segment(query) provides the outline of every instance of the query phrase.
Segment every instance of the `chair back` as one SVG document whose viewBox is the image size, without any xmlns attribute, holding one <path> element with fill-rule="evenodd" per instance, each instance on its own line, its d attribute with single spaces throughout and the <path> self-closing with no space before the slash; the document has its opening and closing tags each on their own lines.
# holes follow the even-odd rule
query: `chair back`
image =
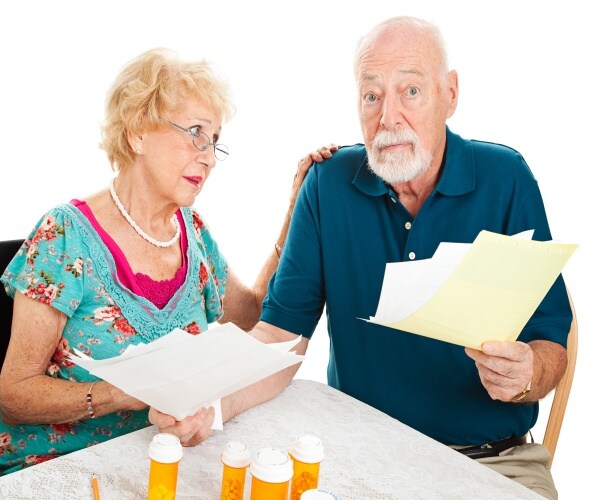
<svg viewBox="0 0 600 500">
<path fill-rule="evenodd" d="M 544 436 L 543 443 L 550 453 L 550 466 L 551 466 L 555 452 L 572 384 L 574 374 L 577 355 L 578 341 L 578 325 L 574 305 L 571 297 L 569 294 L 569 301 L 571 306 L 573 318 L 567 342 L 567 354 L 568 358 L 566 371 L 555 390 L 552 404 Z"/>
<path fill-rule="evenodd" d="M 12 321 L 13 303 L 13 299 L 7 296 L 4 287 L 0 284 L 0 369 L 4 360 L 10 337 Z M 5 241 L 0 241 L 0 276 L 4 271 L 22 245 L 24 240 L 7 240 Z"/>
</svg>

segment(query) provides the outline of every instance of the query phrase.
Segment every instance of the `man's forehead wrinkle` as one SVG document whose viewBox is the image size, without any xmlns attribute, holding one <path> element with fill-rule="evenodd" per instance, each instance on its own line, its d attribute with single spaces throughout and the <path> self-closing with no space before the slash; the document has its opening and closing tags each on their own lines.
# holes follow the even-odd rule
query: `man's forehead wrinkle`
<svg viewBox="0 0 600 500">
<path fill-rule="evenodd" d="M 418 51 L 412 54 L 401 55 L 392 51 L 385 54 L 378 52 L 372 52 L 369 54 L 365 54 L 359 59 L 358 66 L 358 71 L 361 76 L 361 80 L 365 78 L 362 75 L 371 77 L 376 73 L 383 70 L 384 67 L 387 73 L 390 71 L 389 67 L 392 66 L 391 73 L 395 74 L 404 73 L 424 74 L 423 61 L 423 53 Z"/>
</svg>

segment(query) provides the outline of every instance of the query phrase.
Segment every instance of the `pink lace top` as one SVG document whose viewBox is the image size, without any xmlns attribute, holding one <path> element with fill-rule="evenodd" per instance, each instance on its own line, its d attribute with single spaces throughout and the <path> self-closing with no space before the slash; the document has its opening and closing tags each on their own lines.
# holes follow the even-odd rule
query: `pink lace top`
<svg viewBox="0 0 600 500">
<path fill-rule="evenodd" d="M 77 207 L 87 218 L 111 253 L 115 261 L 118 278 L 121 284 L 136 294 L 147 299 L 160 309 L 164 308 L 174 294 L 184 282 L 187 272 L 187 260 L 186 256 L 188 244 L 185 226 L 181 213 L 177 211 L 177 218 L 181 229 L 180 246 L 183 259 L 183 264 L 177 271 L 174 277 L 170 279 L 157 281 L 142 273 L 134 273 L 122 250 L 111 237 L 100 225 L 86 202 L 75 199 L 70 203 Z"/>
</svg>

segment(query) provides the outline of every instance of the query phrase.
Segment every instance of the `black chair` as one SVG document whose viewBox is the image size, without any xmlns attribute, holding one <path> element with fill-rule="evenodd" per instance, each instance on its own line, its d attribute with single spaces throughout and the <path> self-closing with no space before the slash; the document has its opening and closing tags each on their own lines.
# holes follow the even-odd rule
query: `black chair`
<svg viewBox="0 0 600 500">
<path fill-rule="evenodd" d="M 3 285 L 0 285 L 0 369 L 3 364 L 10 337 L 13 308 L 13 299 L 7 296 Z M 0 241 L 0 276 L 2 274 L 21 246 L 24 240 L 9 240 L 5 241 Z"/>
</svg>

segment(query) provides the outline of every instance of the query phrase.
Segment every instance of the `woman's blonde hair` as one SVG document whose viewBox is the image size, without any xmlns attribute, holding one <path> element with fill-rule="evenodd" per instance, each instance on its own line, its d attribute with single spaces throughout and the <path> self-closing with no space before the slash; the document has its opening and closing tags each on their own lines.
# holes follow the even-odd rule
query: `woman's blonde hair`
<svg viewBox="0 0 600 500">
<path fill-rule="evenodd" d="M 182 97 L 196 97 L 207 103 L 226 121 L 233 115 L 233 108 L 230 101 L 228 85 L 216 75 L 210 63 L 204 60 L 189 62 L 179 60 L 173 51 L 165 49 L 153 49 L 142 54 L 127 64 L 117 77 L 107 95 L 105 120 L 102 129 L 102 141 L 100 147 L 106 151 L 112 169 L 116 171 L 134 162 L 134 153 L 128 141 L 128 133 L 136 133 L 153 129 L 161 123 L 161 118 L 165 112 L 175 108 Z"/>
</svg>

